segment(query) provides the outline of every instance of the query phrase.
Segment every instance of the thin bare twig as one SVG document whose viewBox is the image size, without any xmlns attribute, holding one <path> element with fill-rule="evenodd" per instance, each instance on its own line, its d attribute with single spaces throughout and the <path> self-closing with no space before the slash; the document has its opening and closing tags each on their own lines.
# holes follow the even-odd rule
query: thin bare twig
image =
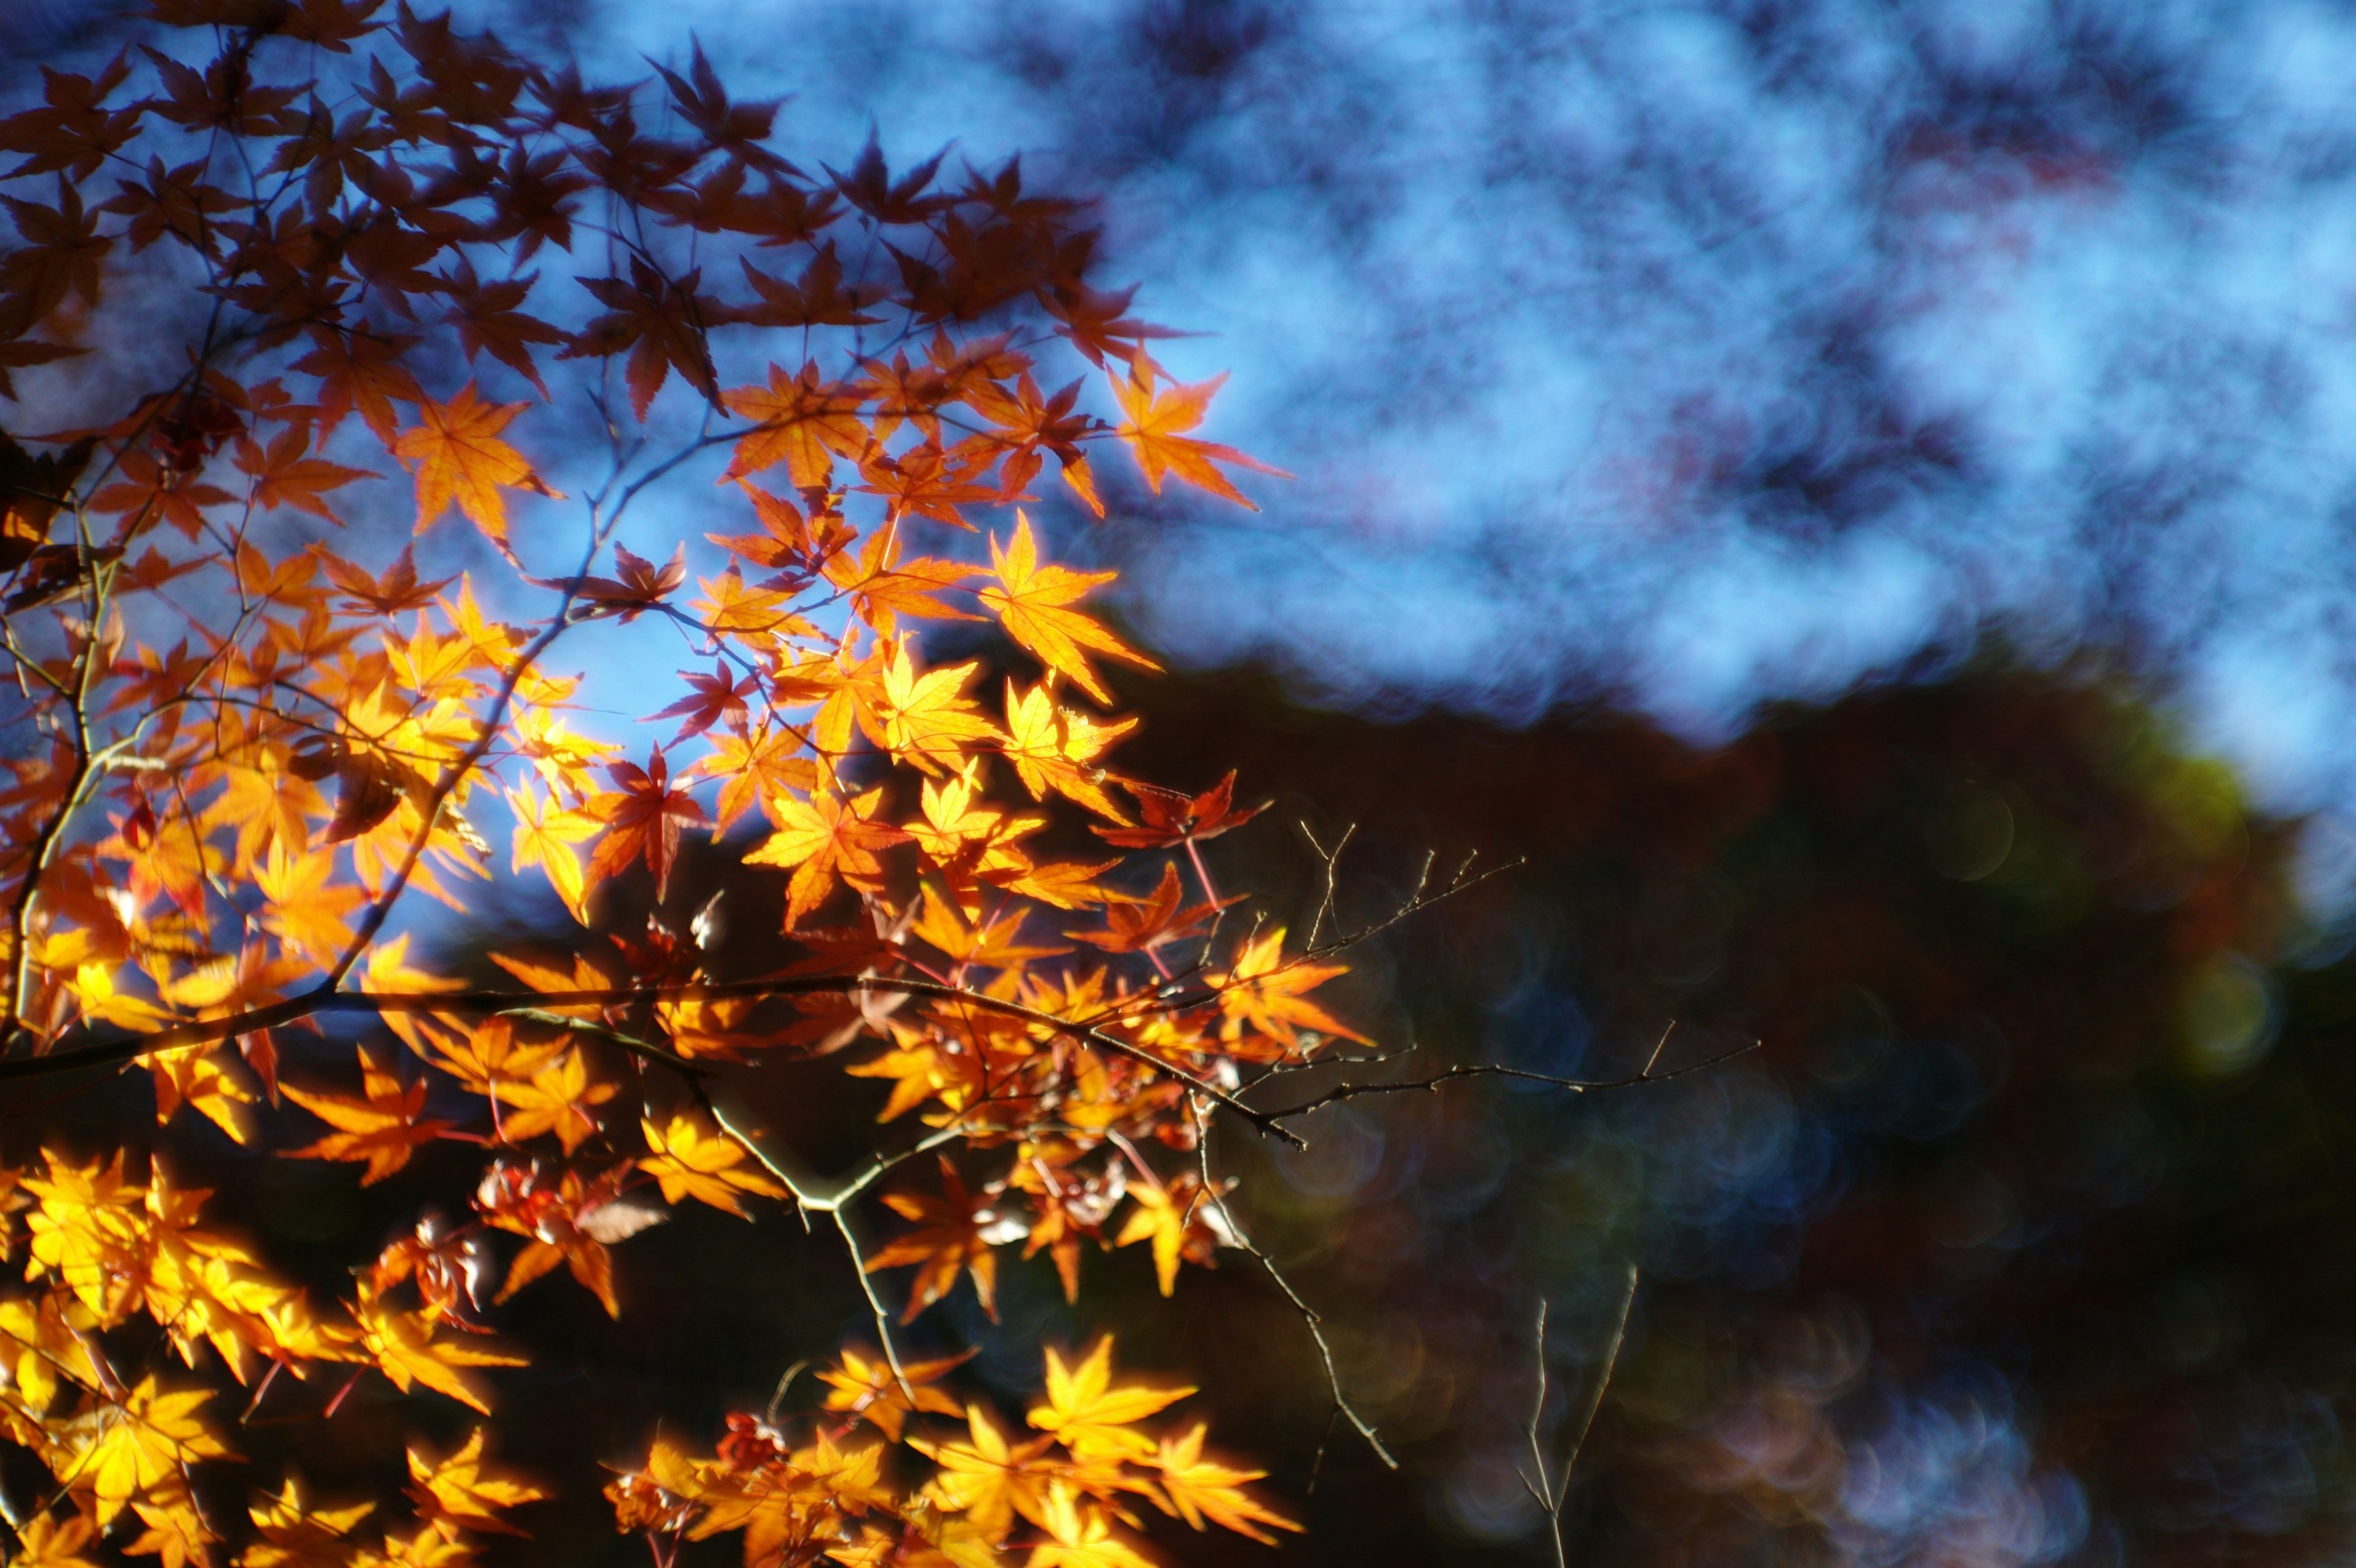
<svg viewBox="0 0 2356 1568">
<path fill-rule="evenodd" d="M 1556 1568 L 1568 1568 L 1567 1546 L 1562 1532 L 1562 1514 L 1575 1467 L 1616 1367 L 1638 1282 L 1638 1268 L 1631 1263 L 1613 1330 L 1569 1453 L 1565 1456 L 1558 1482 L 1551 1477 L 1540 1430 L 1549 1388 L 1545 1340 L 1548 1305 L 1540 1298 L 1536 1325 L 1537 1390 L 1525 1433 L 1537 1476 L 1521 1475 L 1522 1483 L 1547 1518 Z"/>
<path fill-rule="evenodd" d="M 1301 1317 L 1321 1358 L 1335 1416 L 1347 1419 L 1387 1468 L 1398 1469 L 1398 1461 L 1385 1445 L 1375 1425 L 1352 1404 L 1344 1391 L 1333 1349 L 1323 1329 L 1323 1317 L 1304 1298 L 1265 1251 L 1255 1243 L 1235 1216 L 1210 1168 L 1208 1127 L 1200 1102 L 1189 1102 L 1196 1125 L 1200 1193 L 1216 1211 L 1237 1246 L 1257 1261 Z M 1317 1467 L 1322 1467 L 1324 1443 L 1321 1439 Z"/>
<path fill-rule="evenodd" d="M 1638 1075 L 1608 1080 L 1575 1079 L 1494 1064 L 1479 1063 L 1459 1065 L 1421 1079 L 1374 1083 L 1344 1083 L 1285 1110 L 1264 1113 L 1269 1121 L 1279 1124 L 1333 1104 L 1365 1095 L 1433 1091 L 1449 1083 L 1472 1078 L 1498 1077 L 1548 1085 L 1576 1093 L 1603 1092 L 1663 1083 L 1709 1069 L 1761 1048 L 1762 1042 L 1755 1040 L 1701 1061 L 1665 1072 L 1655 1072 L 1651 1064 Z"/>
</svg>

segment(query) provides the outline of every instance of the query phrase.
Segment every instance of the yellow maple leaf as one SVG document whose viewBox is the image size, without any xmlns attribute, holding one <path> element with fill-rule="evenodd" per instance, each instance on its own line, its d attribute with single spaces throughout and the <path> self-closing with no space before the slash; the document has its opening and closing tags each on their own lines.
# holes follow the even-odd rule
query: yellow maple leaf
<svg viewBox="0 0 2356 1568">
<path fill-rule="evenodd" d="M 603 823 L 560 807 L 528 784 L 523 790 L 504 792 L 515 816 L 511 869 L 518 873 L 539 865 L 573 918 L 583 924 L 588 923 L 583 902 L 585 886 L 583 866 L 574 847 L 602 830 Z"/>
<path fill-rule="evenodd" d="M 200 1112 L 242 1146 L 251 1138 L 252 1115 L 250 1108 L 258 1102 L 257 1092 L 246 1083 L 235 1053 L 226 1049 L 201 1051 L 185 1049 L 140 1058 L 155 1073 L 157 1124 L 166 1124 L 183 1104 Z"/>
<path fill-rule="evenodd" d="M 373 1511 L 374 1504 L 365 1502 L 338 1509 L 313 1509 L 304 1505 L 297 1482 L 289 1477 L 280 1496 L 271 1499 L 269 1508 L 248 1508 L 260 1539 L 238 1557 L 238 1568 L 352 1568 L 359 1561 L 348 1532 Z"/>
<path fill-rule="evenodd" d="M 155 1555 L 161 1559 L 161 1568 L 184 1568 L 188 1563 L 209 1568 L 209 1545 L 217 1539 L 185 1490 L 161 1503 L 137 1502 L 133 1505 L 134 1512 L 148 1528 L 123 1550 L 130 1555 Z"/>
<path fill-rule="evenodd" d="M 169 1015 L 146 1000 L 117 989 L 114 964 L 97 962 L 79 964 L 68 984 L 85 1019 L 108 1023 L 131 1031 L 150 1031 L 169 1022 Z"/>
<path fill-rule="evenodd" d="M 905 1415 L 912 1411 L 926 1411 L 955 1417 L 963 1410 L 945 1391 L 930 1385 L 976 1353 L 970 1349 L 957 1356 L 922 1361 L 904 1361 L 896 1375 L 888 1359 L 846 1348 L 837 1367 L 821 1370 L 817 1377 L 830 1388 L 822 1406 L 829 1411 L 845 1412 L 873 1424 L 893 1442 L 900 1441 Z"/>
<path fill-rule="evenodd" d="M 283 841 L 272 844 L 267 861 L 254 869 L 253 880 L 267 901 L 261 913 L 261 923 L 289 947 L 322 964 L 333 964 L 352 937 L 345 918 L 363 902 L 366 895 L 356 886 L 330 883 L 337 858 L 331 848 L 289 856 Z"/>
<path fill-rule="evenodd" d="M 407 1450 L 408 1469 L 414 1484 L 407 1489 L 429 1524 L 453 1540 L 459 1528 L 519 1536 L 528 1534 L 502 1518 L 502 1510 L 547 1499 L 552 1494 L 512 1475 L 487 1471 L 482 1463 L 485 1433 L 478 1426 L 461 1448 L 439 1461 L 413 1444 Z"/>
<path fill-rule="evenodd" d="M 1185 1173 L 1166 1186 L 1141 1180 L 1130 1182 L 1127 1194 L 1137 1204 L 1113 1244 L 1122 1247 L 1141 1240 L 1150 1242 L 1161 1295 L 1172 1296 L 1181 1260 L 1208 1268 L 1215 1265 L 1216 1247 L 1236 1243 L 1217 1203 L 1202 1194 L 1198 1178 Z"/>
<path fill-rule="evenodd" d="M 1106 1508 L 1093 1501 L 1082 1501 L 1071 1487 L 1059 1483 L 1049 1488 L 1040 1522 L 1054 1539 L 1034 1548 L 1025 1568 L 1156 1568 L 1156 1564 L 1114 1531 Z"/>
<path fill-rule="evenodd" d="M 199 1390 L 161 1394 L 152 1374 L 132 1390 L 119 1405 L 102 1406 L 91 1416 L 95 1437 L 68 1478 L 77 1489 L 87 1488 L 94 1499 L 98 1523 L 104 1528 L 133 1499 L 177 1477 L 184 1466 L 204 1459 L 226 1456 L 230 1451 L 194 1413 L 211 1397 L 210 1391 Z"/>
<path fill-rule="evenodd" d="M 675 1204 L 686 1196 L 749 1220 L 738 1199 L 743 1192 L 776 1199 L 787 1197 L 787 1189 L 757 1168 L 742 1168 L 747 1157 L 744 1148 L 725 1134 L 708 1132 L 691 1116 L 674 1115 L 666 1128 L 658 1128 L 652 1121 L 641 1120 L 642 1132 L 651 1154 L 638 1160 L 639 1168 L 656 1177 L 665 1200 Z"/>
<path fill-rule="evenodd" d="M 590 1107 L 612 1099 L 617 1089 L 614 1083 L 593 1080 L 578 1051 L 570 1051 L 524 1081 L 503 1080 L 493 1087 L 500 1102 L 514 1108 L 501 1117 L 500 1132 L 511 1143 L 552 1130 L 568 1154 L 598 1129 Z"/>
<path fill-rule="evenodd" d="M 1041 1462 L 1053 1440 L 1044 1437 L 1012 1445 L 981 1405 L 968 1406 L 969 1441 L 937 1442 L 911 1438 L 908 1445 L 940 1467 L 926 1492 L 937 1508 L 964 1513 L 980 1530 L 1002 1534 L 1016 1515 L 1042 1524 L 1046 1485 L 1055 1465 Z"/>
<path fill-rule="evenodd" d="M 1016 530 L 1003 549 L 993 534 L 991 540 L 992 563 L 1001 585 L 980 590 L 980 602 L 997 613 L 1008 635 L 1054 669 L 1073 679 L 1101 703 L 1114 700 L 1087 659 L 1089 649 L 1153 672 L 1162 667 L 1119 639 L 1090 616 L 1068 607 L 1092 587 L 1114 580 L 1116 572 L 1078 573 L 1053 564 L 1041 567 L 1027 516 L 1018 510 Z"/>
<path fill-rule="evenodd" d="M 43 1513 L 16 1528 L 16 1553 L 9 1559 L 10 1568 L 98 1568 L 97 1564 L 80 1553 L 91 1543 L 94 1530 L 90 1520 L 75 1515 L 60 1520 Z"/>
<path fill-rule="evenodd" d="M 404 1311 L 381 1297 L 363 1280 L 352 1313 L 361 1330 L 363 1343 L 380 1371 L 403 1392 L 418 1382 L 487 1414 L 490 1411 L 479 1381 L 462 1369 L 527 1364 L 524 1358 L 435 1339 L 431 1328 L 419 1315 Z"/>
<path fill-rule="evenodd" d="M 786 923 L 789 930 L 830 896 L 837 878 L 855 890 L 874 891 L 881 887 L 882 867 L 876 851 L 905 840 L 906 835 L 897 828 L 871 820 L 885 792 L 880 787 L 846 802 L 830 791 L 819 790 L 808 799 L 785 792 L 772 797 L 770 814 L 778 830 L 744 858 L 744 862 L 795 869 L 789 887 Z"/>
<path fill-rule="evenodd" d="M 1297 1532 L 1302 1528 L 1298 1522 L 1266 1507 L 1242 1489 L 1244 1484 L 1265 1477 L 1266 1471 L 1238 1469 L 1201 1457 L 1206 1424 L 1199 1422 L 1175 1440 L 1164 1436 L 1152 1461 L 1158 1467 L 1161 1489 L 1170 1506 L 1197 1531 L 1205 1528 L 1205 1520 L 1267 1544 L 1276 1544 L 1274 1538 L 1256 1527 L 1261 1523 Z"/>
<path fill-rule="evenodd" d="M 1136 1381 L 1112 1382 L 1112 1336 L 1100 1337 L 1084 1359 L 1073 1366 L 1052 1346 L 1046 1351 L 1046 1400 L 1026 1413 L 1030 1425 L 1055 1435 L 1079 1458 L 1117 1456 L 1139 1460 L 1155 1453 L 1155 1439 L 1130 1427 L 1196 1391 L 1192 1385 L 1171 1387 Z"/>
</svg>

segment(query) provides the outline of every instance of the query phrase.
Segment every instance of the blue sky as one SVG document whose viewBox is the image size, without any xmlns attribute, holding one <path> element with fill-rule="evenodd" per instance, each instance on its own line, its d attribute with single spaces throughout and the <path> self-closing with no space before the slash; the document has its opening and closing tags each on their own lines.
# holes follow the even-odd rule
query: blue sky
<svg viewBox="0 0 2356 1568">
<path fill-rule="evenodd" d="M 2108 648 L 2150 674 L 2270 806 L 2356 814 L 2356 747 L 2341 717 L 2356 683 L 2356 17 L 2344 6 L 2273 0 L 2222 5 L 1800 0 L 1419 4 L 1338 0 L 1022 0 L 961 5 L 759 0 L 471 0 L 457 11 L 536 49 L 573 49 L 594 74 L 645 77 L 643 54 L 680 62 L 697 35 L 740 94 L 791 94 L 779 137 L 797 157 L 843 165 L 873 126 L 899 165 L 944 147 L 984 165 L 1020 151 L 1035 179 L 1102 196 L 1112 276 L 1141 280 L 1146 314 L 1200 332 L 1165 355 L 1183 376 L 1233 372 L 1208 430 L 1297 475 L 1249 484 L 1265 510 L 1163 507 L 1074 548 L 1121 558 L 1137 620 L 1182 660 L 1269 657 L 1324 699 L 1393 707 L 1438 701 L 1520 719 L 1596 696 L 1637 706 L 1693 737 L 1724 736 L 1773 699 L 1826 697 L 1899 669 L 1934 670 L 1994 632 L 2040 659 Z M 27 0 L 28 15 L 71 21 L 63 0 Z"/>
<path fill-rule="evenodd" d="M 1516 718 L 1598 693 L 1636 704 L 1691 735 L 1726 734 L 1768 699 L 1826 695 L 1913 661 L 1937 665 L 1993 628 L 2040 658 L 2116 646 L 2168 683 L 2201 741 L 2231 754 L 2270 805 L 2356 806 L 2356 762 L 2340 719 L 2355 677 L 2349 519 L 2356 515 L 2356 17 L 2325 5 L 1725 4 L 841 5 L 517 5 L 510 31 L 549 30 L 614 71 L 701 37 L 740 91 L 794 93 L 780 129 L 795 148 L 854 149 L 872 120 L 898 161 L 954 145 L 980 163 L 1021 150 L 1030 169 L 1103 197 L 1117 274 L 1142 280 L 1149 314 L 1208 334 L 1171 347 L 1183 375 L 1234 372 L 1211 431 L 1298 475 L 1255 485 L 1260 515 L 1188 513 L 1119 530 L 1141 622 L 1186 660 L 1270 656 L 1330 699 L 1462 704 Z"/>
</svg>

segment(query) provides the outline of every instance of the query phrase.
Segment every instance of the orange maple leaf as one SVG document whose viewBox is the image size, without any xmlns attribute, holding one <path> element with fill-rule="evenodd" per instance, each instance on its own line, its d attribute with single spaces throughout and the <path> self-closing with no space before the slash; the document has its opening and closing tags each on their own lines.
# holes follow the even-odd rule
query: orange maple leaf
<svg viewBox="0 0 2356 1568">
<path fill-rule="evenodd" d="M 741 437 L 722 484 L 785 461 L 796 486 L 822 486 L 830 475 L 833 453 L 857 460 L 871 443 L 868 430 L 860 419 L 858 396 L 841 384 L 826 381 L 813 361 L 793 377 L 774 363 L 769 368 L 767 388 L 749 385 L 726 390 L 721 397 L 727 409 L 760 426 Z"/>
<path fill-rule="evenodd" d="M 423 1079 L 404 1087 L 391 1070 L 363 1055 L 363 1096 L 301 1090 L 290 1083 L 282 1085 L 284 1094 L 338 1131 L 304 1148 L 288 1152 L 290 1157 L 367 1162 L 361 1185 L 371 1185 L 403 1168 L 417 1147 L 434 1140 L 453 1124 L 421 1116 L 428 1086 Z"/>
<path fill-rule="evenodd" d="M 744 863 L 771 865 L 796 870 L 789 888 L 786 925 L 790 929 L 827 900 L 837 878 L 854 889 L 873 891 L 880 887 L 882 868 L 876 851 L 905 841 L 908 836 L 898 828 L 870 819 L 884 795 L 880 788 L 848 801 L 822 789 L 807 799 L 788 793 L 776 795 L 771 814 L 779 829 L 744 858 Z"/>
<path fill-rule="evenodd" d="M 912 1264 L 919 1266 L 901 1321 L 909 1321 L 948 1292 L 961 1271 L 970 1275 L 980 1305 L 994 1322 L 995 1244 L 1022 1238 L 1025 1228 L 1018 1216 L 1001 1214 L 993 1207 L 997 1197 L 991 1189 L 970 1191 L 953 1165 L 944 1157 L 940 1163 L 944 1195 L 938 1198 L 902 1193 L 886 1194 L 885 1205 L 920 1228 L 888 1243 L 866 1261 L 867 1273 Z"/>
<path fill-rule="evenodd" d="M 1158 495 L 1165 472 L 1252 510 L 1258 509 L 1213 464 L 1223 463 L 1280 477 L 1292 476 L 1226 446 L 1184 437 L 1180 433 L 1201 424 L 1210 398 L 1227 379 L 1225 372 L 1206 381 L 1191 385 L 1174 384 L 1158 396 L 1150 382 L 1141 384 L 1130 377 L 1109 375 L 1125 418 L 1117 433 L 1128 440 L 1151 488 Z"/>
<path fill-rule="evenodd" d="M 416 460 L 417 532 L 438 521 L 452 503 L 488 538 L 504 548 L 508 527 L 500 486 L 528 489 L 552 498 L 562 498 L 498 433 L 530 403 L 499 404 L 484 402 L 470 380 L 448 403 L 426 400 L 419 403 L 421 423 L 401 432 L 391 447 L 396 456 Z"/>
</svg>

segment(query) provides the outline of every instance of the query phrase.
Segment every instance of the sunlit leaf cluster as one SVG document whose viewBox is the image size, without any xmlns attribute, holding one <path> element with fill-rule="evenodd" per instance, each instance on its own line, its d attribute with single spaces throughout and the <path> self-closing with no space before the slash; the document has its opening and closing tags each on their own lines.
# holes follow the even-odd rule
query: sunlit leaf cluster
<svg viewBox="0 0 2356 1568">
<path fill-rule="evenodd" d="M 1088 1250 L 1141 1244 L 1162 1291 L 1238 1238 L 1202 1140 L 1214 1115 L 1283 1130 L 1236 1093 L 1352 1031 L 1309 994 L 1343 970 L 1214 886 L 1196 846 L 1249 817 L 1229 778 L 1196 796 L 1122 774 L 1108 665 L 1154 667 L 1087 603 L 1113 574 L 1054 565 L 1026 510 L 1042 481 L 1101 517 L 1104 452 L 1233 501 L 1243 454 L 1194 436 L 1217 382 L 1181 385 L 1148 351 L 1163 336 L 1095 277 L 1085 208 L 1025 187 L 1019 166 L 891 169 L 873 142 L 841 170 L 772 150 L 778 104 L 732 100 L 704 55 L 608 86 L 383 0 L 154 0 L 149 37 L 90 75 L 47 70 L 40 101 L 0 122 L 14 247 L 1 256 L 0 637 L 16 701 L 0 805 L 0 1077 L 144 1072 L 166 1130 L 203 1118 L 242 1145 L 307 1115 L 285 1157 L 348 1163 L 370 1185 L 454 1143 L 480 1152 L 479 1173 L 329 1295 L 294 1285 L 173 1181 L 158 1132 L 130 1125 L 104 1149 L 59 1143 L 1 1179 L 21 1215 L 0 1424 L 50 1476 L 48 1495 L 10 1502 L 23 1561 L 122 1552 L 167 1563 L 460 1564 L 546 1492 L 487 1462 L 481 1433 L 445 1459 L 412 1445 L 408 1499 L 313 1499 L 299 1477 L 251 1476 L 248 1518 L 212 1506 L 242 1409 L 329 1422 L 360 1379 L 499 1414 L 499 1376 L 532 1354 L 519 1292 L 576 1287 L 624 1313 L 629 1239 L 691 1203 L 744 1217 L 785 1205 L 838 1228 L 881 1344 L 827 1365 L 820 1410 L 734 1417 L 708 1456 L 663 1437 L 606 1494 L 661 1562 L 702 1538 L 742 1531 L 746 1563 L 1133 1564 L 1142 1512 L 1262 1538 L 1290 1522 L 1243 1488 L 1259 1474 L 1207 1456 L 1202 1423 L 1142 1426 L 1186 1390 L 1114 1380 L 1108 1344 L 1050 1366 L 1045 1401 L 1017 1421 L 948 1390 L 954 1365 L 903 1363 L 891 1334 L 968 1281 L 988 1309 L 1001 1256 L 1047 1254 L 1075 1294 Z M 873 1161 L 821 1184 L 732 1116 L 726 1084 L 769 1063 L 820 1057 L 885 1087 Z M 786 915 L 773 970 L 713 973 L 709 912 L 610 930 L 606 883 L 643 878 L 659 902 L 698 839 L 776 882 Z M 467 912 L 498 879 L 549 889 L 583 929 L 570 950 L 498 953 L 511 985 L 486 991 L 438 969 L 408 923 L 419 898 Z M 584 636 L 672 635 L 685 668 L 603 688 L 552 663 Z M 1006 656 L 933 660 L 923 635 L 962 623 Z M 643 556 L 648 494 L 687 527 Z"/>
</svg>

